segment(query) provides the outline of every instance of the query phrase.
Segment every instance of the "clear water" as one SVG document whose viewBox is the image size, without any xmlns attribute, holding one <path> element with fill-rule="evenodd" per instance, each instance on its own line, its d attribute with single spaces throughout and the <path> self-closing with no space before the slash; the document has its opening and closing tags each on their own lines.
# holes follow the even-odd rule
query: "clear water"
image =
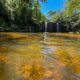
<svg viewBox="0 0 80 80">
<path fill-rule="evenodd" d="M 46 40 L 46 42 L 44 42 L 44 37 L 42 33 L 32 33 L 34 34 L 28 33 L 8 33 L 10 34 L 4 33 L 0 33 L 0 80 L 80 80 L 80 38 L 65 37 L 59 36 L 61 37 L 48 33 L 49 37 Z"/>
</svg>

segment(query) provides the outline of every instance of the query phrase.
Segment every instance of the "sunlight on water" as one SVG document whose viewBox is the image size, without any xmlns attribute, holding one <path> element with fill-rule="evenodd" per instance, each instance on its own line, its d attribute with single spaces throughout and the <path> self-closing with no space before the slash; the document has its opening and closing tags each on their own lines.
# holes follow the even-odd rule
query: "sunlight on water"
<svg viewBox="0 0 80 80">
<path fill-rule="evenodd" d="M 57 35 L 49 33 L 49 37 L 50 36 L 47 40 L 47 43 L 42 42 L 40 41 L 44 41 L 43 34 L 41 33 L 38 34 L 34 33 L 35 34 L 27 33 L 0 33 L 0 80 L 80 80 L 80 39 L 79 34 L 77 37 L 73 37 L 73 34 L 70 38 L 68 35 L 60 36 L 62 34 Z"/>
</svg>

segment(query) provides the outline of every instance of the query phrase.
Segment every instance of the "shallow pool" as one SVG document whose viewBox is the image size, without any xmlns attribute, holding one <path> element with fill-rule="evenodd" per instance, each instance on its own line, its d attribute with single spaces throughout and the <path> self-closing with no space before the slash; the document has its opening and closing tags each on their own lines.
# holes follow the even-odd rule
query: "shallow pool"
<svg viewBox="0 0 80 80">
<path fill-rule="evenodd" d="M 80 37 L 79 33 L 76 37 L 76 35 L 68 34 L 57 34 L 57 35 L 53 33 L 47 33 L 47 37 L 45 41 L 44 38 L 44 33 L 0 33 L 0 80 L 80 80 Z"/>
</svg>

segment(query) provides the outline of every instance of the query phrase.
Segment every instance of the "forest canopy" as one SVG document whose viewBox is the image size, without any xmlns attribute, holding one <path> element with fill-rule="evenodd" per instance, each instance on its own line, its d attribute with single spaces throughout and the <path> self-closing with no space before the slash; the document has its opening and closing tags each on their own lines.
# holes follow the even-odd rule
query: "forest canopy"
<svg viewBox="0 0 80 80">
<path fill-rule="evenodd" d="M 41 6 L 40 2 L 45 2 L 45 3 L 49 1 L 47 0 L 0 0 L 0 29 L 4 31 L 4 30 L 11 31 L 19 30 L 19 31 L 21 30 L 30 32 L 30 30 L 31 32 L 33 28 L 36 28 L 35 31 L 40 31 L 38 30 L 40 27 L 41 23 L 47 21 L 47 22 L 58 23 L 56 22 L 60 23 L 61 27 L 65 29 L 69 28 L 68 27 L 72 30 L 70 31 L 78 31 L 79 33 L 80 29 L 79 25 L 80 23 L 80 0 L 67 0 L 65 4 L 64 10 L 62 11 L 49 11 L 47 15 L 49 16 L 47 16 L 41 12 Z M 55 4 L 54 2 L 53 4 Z"/>
</svg>

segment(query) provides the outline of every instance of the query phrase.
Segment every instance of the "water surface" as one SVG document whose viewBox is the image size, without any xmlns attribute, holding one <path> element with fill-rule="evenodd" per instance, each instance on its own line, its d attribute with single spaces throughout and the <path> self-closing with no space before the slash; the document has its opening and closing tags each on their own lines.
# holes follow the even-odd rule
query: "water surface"
<svg viewBox="0 0 80 80">
<path fill-rule="evenodd" d="M 47 38 L 45 42 L 44 39 L 44 34 L 42 33 L 0 33 L 0 80 L 80 80 L 80 39 L 79 35 L 76 37 L 70 36 L 62 35 L 62 36 L 49 33 L 47 34 Z"/>
</svg>

